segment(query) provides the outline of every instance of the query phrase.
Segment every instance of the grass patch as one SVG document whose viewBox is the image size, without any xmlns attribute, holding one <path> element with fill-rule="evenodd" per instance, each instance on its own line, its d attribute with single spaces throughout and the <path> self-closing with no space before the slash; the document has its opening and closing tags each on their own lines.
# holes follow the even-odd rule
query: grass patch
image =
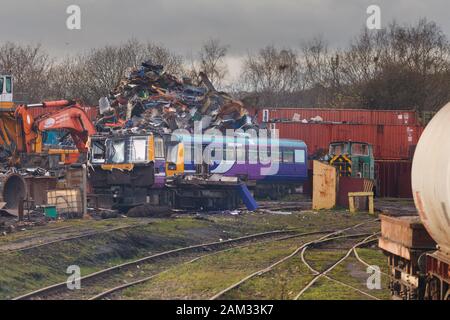
<svg viewBox="0 0 450 320">
<path fill-rule="evenodd" d="M 308 211 L 298 211 L 288 215 L 284 215 L 256 212 L 236 216 L 225 214 L 189 216 L 184 216 L 168 219 L 131 218 L 100 220 L 72 220 L 55 223 L 2 237 L 0 242 L 9 244 L 15 241 L 23 241 L 28 237 L 40 239 L 42 236 L 59 235 L 59 231 L 51 229 L 69 225 L 71 235 L 88 230 L 103 230 L 121 226 L 131 225 L 140 222 L 144 225 L 81 238 L 76 240 L 62 241 L 22 252 L 0 253 L 0 299 L 8 299 L 45 286 L 64 281 L 68 278 L 66 271 L 69 265 L 79 265 L 83 275 L 108 267 L 159 252 L 195 244 L 223 240 L 266 231 L 295 228 L 300 232 L 308 232 L 320 230 L 339 229 L 373 218 L 364 214 L 352 215 L 335 211 L 318 212 Z M 301 239 L 292 240 L 237 249 L 208 257 L 191 264 L 177 266 L 170 272 L 155 278 L 150 287 L 139 286 L 143 291 L 127 290 L 126 298 L 208 298 L 234 282 L 251 273 L 292 252 Z M 268 277 L 260 277 L 249 283 L 249 287 L 229 298 L 244 298 L 251 299 L 267 298 L 280 299 L 284 297 L 290 298 L 308 279 L 304 269 L 296 258 L 282 267 L 280 272 L 268 273 Z M 153 270 L 149 264 L 148 271 Z M 144 224 L 145 220 L 151 224 Z"/>
<path fill-rule="evenodd" d="M 272 263 L 294 251 L 299 244 L 299 240 L 292 239 L 288 240 L 261 244 L 243 248 L 237 248 L 228 251 L 205 257 L 192 263 L 180 265 L 175 267 L 168 272 L 160 275 L 148 282 L 138 286 L 130 288 L 124 291 L 122 297 L 128 299 L 207 299 L 229 286 L 250 274 L 258 270 L 268 266 Z"/>
<path fill-rule="evenodd" d="M 328 279 L 322 277 L 315 282 L 298 300 L 364 300 L 371 299 L 345 286 Z"/>
<path fill-rule="evenodd" d="M 260 276 L 255 277 L 224 296 L 223 298 L 236 300 L 241 299 L 257 299 L 284 300 L 293 299 L 298 293 L 308 282 L 312 280 L 313 276 L 311 272 L 301 261 L 300 255 L 297 255 L 283 263 L 277 266 L 269 272 Z"/>
<path fill-rule="evenodd" d="M 367 273 L 367 269 L 365 265 L 361 264 L 355 257 L 351 256 L 340 264 L 328 274 L 331 277 L 344 283 L 354 287 L 362 291 L 367 293 L 380 299 L 390 299 L 390 292 L 388 288 L 388 277 L 382 274 L 381 275 L 381 289 L 369 289 L 367 285 L 367 281 L 372 274 L 373 273 Z"/>
</svg>

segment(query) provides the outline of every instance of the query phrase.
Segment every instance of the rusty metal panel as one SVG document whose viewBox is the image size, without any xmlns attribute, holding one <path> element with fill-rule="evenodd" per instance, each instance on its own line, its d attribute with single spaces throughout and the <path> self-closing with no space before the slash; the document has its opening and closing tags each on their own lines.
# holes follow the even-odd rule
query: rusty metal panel
<svg viewBox="0 0 450 320">
<path fill-rule="evenodd" d="M 348 193 L 351 192 L 372 192 L 374 184 L 373 180 L 367 179 L 358 178 L 350 177 L 339 177 L 338 187 L 337 204 L 342 207 L 348 208 L 349 204 Z M 360 210 L 365 210 L 367 207 L 367 199 L 358 199 L 357 208 Z"/>
<path fill-rule="evenodd" d="M 318 161 L 314 161 L 313 168 L 313 193 L 312 204 L 314 210 L 327 209 L 333 208 L 336 204 L 336 197 L 337 181 L 336 168 L 332 166 L 322 163 Z"/>
<path fill-rule="evenodd" d="M 448 283 L 450 283 L 450 257 L 448 253 L 442 252 L 441 250 L 428 254 L 427 253 L 426 262 L 426 267 L 427 273 L 431 274 L 436 275 L 443 279 Z"/>
<path fill-rule="evenodd" d="M 408 260 L 411 260 L 411 250 L 408 248 L 396 242 L 390 240 L 383 237 L 378 238 L 378 247 L 381 249 L 390 253 Z"/>
<path fill-rule="evenodd" d="M 381 237 L 384 238 L 408 248 L 415 249 L 433 249 L 436 245 L 435 241 L 430 236 L 421 222 L 419 216 L 396 216 L 380 215 L 381 223 Z"/>
<path fill-rule="evenodd" d="M 57 177 L 45 177 L 47 176 L 37 177 L 30 176 L 25 178 L 25 180 L 27 185 L 29 198 L 33 200 L 35 205 L 42 205 L 47 204 L 47 191 L 55 189 L 57 184 Z"/>
<path fill-rule="evenodd" d="M 377 182 L 377 195 L 383 197 L 412 198 L 411 177 L 411 173 L 412 161 L 408 160 L 375 160 L 375 174 Z"/>
</svg>

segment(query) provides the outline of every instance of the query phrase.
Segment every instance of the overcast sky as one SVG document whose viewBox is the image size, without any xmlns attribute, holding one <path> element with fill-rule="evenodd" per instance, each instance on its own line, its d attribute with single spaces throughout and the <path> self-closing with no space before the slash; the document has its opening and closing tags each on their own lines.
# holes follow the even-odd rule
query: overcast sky
<svg viewBox="0 0 450 320">
<path fill-rule="evenodd" d="M 370 4 L 378 4 L 381 8 L 382 27 L 394 18 L 400 23 L 414 23 L 421 17 L 425 17 L 438 23 L 446 34 L 450 35 L 450 0 L 381 0 L 377 1 L 355 0 L 151 0 L 14 0 L 0 0 L 0 42 L 8 40 L 23 43 L 42 43 L 55 57 L 109 44 L 116 44 L 134 37 L 138 40 L 158 42 L 181 54 L 188 54 L 196 51 L 204 40 L 211 37 L 219 38 L 225 44 L 230 45 L 230 55 L 232 60 L 236 60 L 250 51 L 255 51 L 268 44 L 295 47 L 299 47 L 300 42 L 321 34 L 333 47 L 344 47 L 352 37 L 362 29 L 368 16 L 365 11 Z M 66 25 L 66 9 L 71 3 L 81 7 L 81 30 L 67 30 Z"/>
</svg>

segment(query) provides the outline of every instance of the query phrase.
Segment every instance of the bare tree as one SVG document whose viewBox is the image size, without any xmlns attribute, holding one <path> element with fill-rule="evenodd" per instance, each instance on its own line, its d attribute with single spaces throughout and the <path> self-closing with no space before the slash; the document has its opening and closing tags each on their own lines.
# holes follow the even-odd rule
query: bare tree
<svg viewBox="0 0 450 320">
<path fill-rule="evenodd" d="M 108 94 L 119 82 L 128 68 L 136 68 L 142 61 L 142 44 L 134 40 L 132 40 L 122 45 L 116 46 L 106 46 L 100 49 L 93 49 L 87 54 L 83 56 L 84 62 L 81 67 L 84 73 L 90 79 L 89 84 L 92 96 L 100 97 Z"/>
<path fill-rule="evenodd" d="M 41 101 L 45 96 L 48 75 L 53 65 L 53 60 L 46 51 L 42 49 L 41 44 L 24 46 L 8 42 L 0 46 L 0 72 L 11 74 L 14 78 L 14 92 L 16 101 L 31 102 Z"/>
<path fill-rule="evenodd" d="M 433 22 L 422 19 L 414 26 L 402 26 L 393 21 L 386 29 L 376 32 L 364 31 L 352 42 L 343 59 L 342 77 L 353 94 L 359 96 L 364 106 L 371 108 L 416 108 L 421 110 L 434 109 L 447 101 L 450 96 L 448 83 L 449 65 L 449 45 L 448 40 L 440 28 Z"/>
<path fill-rule="evenodd" d="M 114 46 L 107 46 L 61 60 L 51 71 L 50 82 L 50 90 L 49 94 L 53 97 L 61 96 L 73 98 L 79 98 L 87 103 L 96 104 L 99 98 L 106 95 L 118 85 L 120 81 L 130 70 L 139 66 L 143 61 L 150 61 L 154 64 L 162 64 L 167 72 L 178 74 L 182 72 L 183 58 L 178 55 L 161 46 L 150 43 L 143 44 L 135 40 L 131 40 L 123 44 Z"/>
<path fill-rule="evenodd" d="M 300 65 L 298 61 L 297 53 L 293 50 L 288 48 L 284 49 L 278 49 L 273 46 L 267 46 L 259 51 L 257 54 L 248 54 L 243 64 L 242 76 L 247 90 L 252 91 L 260 96 L 260 103 L 275 105 L 280 105 L 284 104 L 283 95 L 301 89 L 302 85 L 300 74 Z"/>
<path fill-rule="evenodd" d="M 220 88 L 223 84 L 223 82 L 228 73 L 228 68 L 225 59 L 229 46 L 220 44 L 220 40 L 212 38 L 203 43 L 203 44 L 195 59 L 191 58 L 191 63 L 189 73 L 190 77 L 198 79 L 200 72 L 205 73 L 211 82 L 216 88 Z"/>
<path fill-rule="evenodd" d="M 302 56 L 301 58 L 304 65 L 304 75 L 306 87 L 312 88 L 318 86 L 325 87 L 329 85 L 330 71 L 329 67 L 330 55 L 328 45 L 324 39 L 320 37 L 316 37 L 311 40 L 302 44 Z"/>
<path fill-rule="evenodd" d="M 330 50 L 326 41 L 321 37 L 316 37 L 311 40 L 302 44 L 302 54 L 301 59 L 303 66 L 305 82 L 305 90 L 312 99 L 312 106 L 322 106 L 337 107 L 349 103 L 349 98 L 346 92 L 345 83 L 343 76 L 343 57 L 345 53 L 335 50 Z"/>
<path fill-rule="evenodd" d="M 177 76 L 184 75 L 184 60 L 182 56 L 170 51 L 166 48 L 161 45 L 157 45 L 152 43 L 147 43 L 144 50 L 143 54 L 145 59 L 149 59 L 155 64 L 159 64 L 164 66 L 164 71 Z"/>
</svg>

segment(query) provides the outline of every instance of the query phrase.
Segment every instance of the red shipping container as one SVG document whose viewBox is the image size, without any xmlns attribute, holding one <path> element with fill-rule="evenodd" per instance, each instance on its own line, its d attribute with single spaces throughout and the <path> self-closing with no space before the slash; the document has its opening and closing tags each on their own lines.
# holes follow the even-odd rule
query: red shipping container
<svg viewBox="0 0 450 320">
<path fill-rule="evenodd" d="M 260 109 L 258 112 L 258 122 L 264 122 L 291 121 L 295 120 L 300 121 L 304 119 L 309 120 L 317 116 L 320 116 L 324 122 L 341 122 L 355 124 L 397 125 L 420 125 L 419 120 L 415 111 L 407 110 L 379 110 L 357 109 L 304 108 L 278 108 L 276 109 Z"/>
<path fill-rule="evenodd" d="M 357 141 L 369 143 L 373 145 L 375 159 L 411 159 L 416 146 L 423 131 L 423 126 L 381 125 L 355 125 L 345 124 L 297 123 L 274 123 L 269 127 L 278 129 L 280 138 L 288 139 L 303 140 L 306 144 L 308 148 L 308 154 L 311 156 L 322 154 L 327 154 L 329 143 L 335 141 Z"/>
<path fill-rule="evenodd" d="M 412 161 L 403 161 L 377 160 L 375 163 L 375 174 L 377 182 L 377 194 L 382 197 L 412 198 L 411 175 Z"/>
</svg>

